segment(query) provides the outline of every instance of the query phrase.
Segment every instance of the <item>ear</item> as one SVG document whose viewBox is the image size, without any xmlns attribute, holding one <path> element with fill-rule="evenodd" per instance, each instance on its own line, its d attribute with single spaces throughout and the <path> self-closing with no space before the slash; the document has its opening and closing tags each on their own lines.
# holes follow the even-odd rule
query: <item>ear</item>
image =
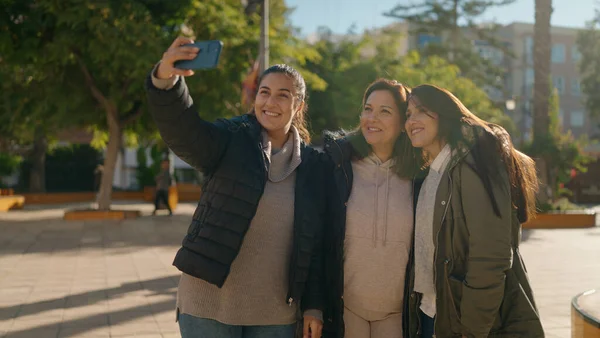
<svg viewBox="0 0 600 338">
<path fill-rule="evenodd" d="M 294 115 L 298 114 L 298 113 L 303 111 L 305 106 L 305 102 L 303 101 L 302 101 L 295 110 L 294 113 Z"/>
</svg>

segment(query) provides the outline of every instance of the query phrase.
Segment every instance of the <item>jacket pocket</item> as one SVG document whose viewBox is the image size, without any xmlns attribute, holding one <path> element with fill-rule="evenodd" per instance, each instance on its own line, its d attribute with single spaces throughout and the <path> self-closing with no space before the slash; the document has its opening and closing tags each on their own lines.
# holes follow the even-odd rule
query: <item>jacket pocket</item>
<svg viewBox="0 0 600 338">
<path fill-rule="evenodd" d="M 448 259 L 444 264 L 444 272 L 445 281 L 447 289 L 448 296 L 446 300 L 447 302 L 446 306 L 450 308 L 448 312 L 451 328 L 452 333 L 461 333 L 462 331 L 460 305 L 462 297 L 463 285 L 463 281 L 451 275 L 448 267 L 449 263 Z"/>
<path fill-rule="evenodd" d="M 534 325 L 529 325 L 534 333 L 540 324 L 540 320 L 532 299 L 529 298 L 517 276 L 514 269 L 509 269 L 507 273 L 504 300 L 500 308 L 501 324 L 500 330 L 505 331 L 510 331 L 514 328 L 519 327 L 521 322 L 530 322 L 537 323 Z"/>
</svg>

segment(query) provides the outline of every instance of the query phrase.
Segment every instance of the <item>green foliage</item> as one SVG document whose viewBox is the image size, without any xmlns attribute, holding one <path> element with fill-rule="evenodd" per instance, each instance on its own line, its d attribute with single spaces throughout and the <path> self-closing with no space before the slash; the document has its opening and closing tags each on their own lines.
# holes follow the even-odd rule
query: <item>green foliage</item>
<svg viewBox="0 0 600 338">
<path fill-rule="evenodd" d="M 12 175 L 18 168 L 22 160 L 21 156 L 17 156 L 2 152 L 0 152 L 0 176 L 5 176 Z"/>
<path fill-rule="evenodd" d="M 548 184 L 552 190 L 554 196 L 560 196 L 570 193 L 562 187 L 571 180 L 571 170 L 574 169 L 579 172 L 587 172 L 586 165 L 591 162 L 592 158 L 586 155 L 583 150 L 588 143 L 587 138 L 583 137 L 576 139 L 570 131 L 564 133 L 561 129 L 558 116 L 559 112 L 559 96 L 557 91 L 553 88 L 553 93 L 551 97 L 549 106 L 550 128 L 549 132 L 528 143 L 523 146 L 523 151 L 533 158 L 542 158 L 546 160 L 548 171 Z"/>
<path fill-rule="evenodd" d="M 384 14 L 389 17 L 397 18 L 409 23 L 411 32 L 418 36 L 422 34 L 439 38 L 441 43 L 430 43 L 421 51 L 424 56 L 437 56 L 450 60 L 459 67 L 461 73 L 479 85 L 486 85 L 501 88 L 502 84 L 499 80 L 503 73 L 502 67 L 480 56 L 471 42 L 475 40 L 511 56 L 510 50 L 497 37 L 497 24 L 481 25 L 481 18 L 489 9 L 512 3 L 516 0 L 491 0 L 487 1 L 475 0 L 441 0 L 437 1 L 423 0 L 408 4 L 399 4 Z"/>
<path fill-rule="evenodd" d="M 194 76 L 186 79 L 197 107 L 201 110 L 202 116 L 210 120 L 220 117 L 229 117 L 246 112 L 241 102 L 243 80 L 257 58 L 260 34 L 260 18 L 258 13 L 246 16 L 239 0 L 205 0 L 203 1 L 194 1 L 194 6 L 189 12 L 186 20 L 187 34 L 192 36 L 197 40 L 210 40 L 217 39 L 223 41 L 224 45 L 218 69 L 200 72 Z M 294 30 L 286 19 L 290 11 L 283 0 L 271 0 L 270 5 L 270 28 L 269 32 L 270 46 L 270 64 L 285 63 L 294 65 L 304 76 L 308 84 L 316 88 L 325 88 L 324 81 L 303 67 L 308 61 L 318 61 L 319 55 L 316 51 L 294 35 Z"/>
<path fill-rule="evenodd" d="M 595 19 L 587 24 L 586 29 L 579 32 L 577 43 L 577 47 L 581 55 L 581 59 L 579 63 L 579 72 L 581 75 L 581 88 L 582 92 L 585 96 L 585 101 L 586 107 L 592 116 L 600 116 L 600 95 L 597 94 L 600 87 L 600 14 L 597 10 Z"/>
<path fill-rule="evenodd" d="M 425 83 L 432 83 L 449 89 L 474 113 L 488 121 L 500 124 L 510 132 L 514 132 L 515 128 L 510 118 L 492 104 L 486 93 L 471 80 L 461 75 L 458 67 L 439 57 L 422 57 L 416 50 L 403 57 L 399 57 L 399 33 L 392 30 L 388 31 L 368 34 L 361 36 L 351 35 L 340 41 L 333 41 L 332 35 L 326 30 L 321 30 L 321 38 L 314 46 L 321 56 L 321 61 L 317 63 L 309 63 L 308 68 L 326 81 L 328 85 L 325 91 L 310 89 L 309 113 L 314 133 L 319 135 L 323 129 L 352 128 L 358 124 L 363 94 L 369 83 L 380 77 L 394 79 L 411 87 Z"/>
</svg>

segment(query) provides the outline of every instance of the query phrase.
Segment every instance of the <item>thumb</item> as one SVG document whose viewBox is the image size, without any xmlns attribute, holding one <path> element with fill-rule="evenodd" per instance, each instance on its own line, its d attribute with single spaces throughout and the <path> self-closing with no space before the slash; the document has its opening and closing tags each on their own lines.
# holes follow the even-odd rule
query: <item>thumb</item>
<svg viewBox="0 0 600 338">
<path fill-rule="evenodd" d="M 309 334 L 310 320 L 305 318 L 304 321 L 303 334 L 303 338 L 309 338 Z"/>
</svg>

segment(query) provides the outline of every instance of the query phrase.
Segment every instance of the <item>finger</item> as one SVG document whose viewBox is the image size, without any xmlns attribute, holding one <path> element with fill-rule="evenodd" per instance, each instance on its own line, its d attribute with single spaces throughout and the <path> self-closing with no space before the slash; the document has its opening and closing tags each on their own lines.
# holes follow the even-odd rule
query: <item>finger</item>
<svg viewBox="0 0 600 338">
<path fill-rule="evenodd" d="M 170 51 L 170 52 L 165 53 L 163 57 L 163 62 L 170 64 L 180 60 L 191 60 L 195 58 L 198 54 L 196 53 L 191 53 L 174 51 Z"/>
<path fill-rule="evenodd" d="M 323 324 L 319 322 L 316 328 L 315 332 L 317 333 L 313 334 L 313 338 L 321 338 L 322 334 Z"/>
<path fill-rule="evenodd" d="M 180 46 L 186 44 L 191 44 L 195 42 L 191 39 L 186 37 L 180 36 L 181 37 L 177 37 L 169 48 L 172 48 Z"/>
<path fill-rule="evenodd" d="M 308 319 L 304 319 L 303 337 L 304 338 L 309 338 L 309 334 L 310 322 L 312 322 Z"/>
<path fill-rule="evenodd" d="M 323 326 L 321 321 L 314 319 L 311 323 L 310 331 L 311 333 L 311 338 L 319 338 L 321 337 L 322 329 Z"/>
<path fill-rule="evenodd" d="M 189 70 L 183 69 L 174 68 L 174 69 L 172 72 L 172 74 L 176 75 L 183 76 L 185 77 L 194 75 L 194 71 L 193 70 Z"/>
<path fill-rule="evenodd" d="M 177 50 L 182 52 L 193 53 L 197 54 L 200 50 L 198 47 L 188 46 L 182 46 L 178 47 L 175 47 L 174 50 Z"/>
</svg>

